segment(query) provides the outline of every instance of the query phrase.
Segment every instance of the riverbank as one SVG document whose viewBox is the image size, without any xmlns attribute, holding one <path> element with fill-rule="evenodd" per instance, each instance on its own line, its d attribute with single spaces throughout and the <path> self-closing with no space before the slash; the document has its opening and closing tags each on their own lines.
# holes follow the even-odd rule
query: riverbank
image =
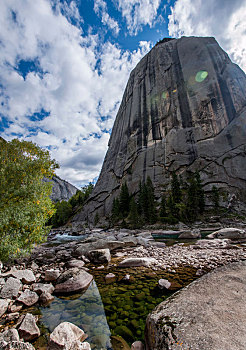
<svg viewBox="0 0 246 350">
<path fill-rule="evenodd" d="M 153 240 L 152 231 L 134 231 L 124 230 L 107 232 L 100 230 L 96 230 L 87 235 L 83 236 L 83 241 L 78 240 L 79 236 L 72 236 L 74 241 L 60 243 L 56 240 L 52 240 L 36 248 L 30 257 L 21 260 L 13 266 L 5 265 L 2 270 L 1 279 L 1 297 L 5 302 L 1 319 L 1 331 L 11 328 L 18 328 L 23 320 L 23 314 L 35 312 L 39 319 L 38 324 L 41 329 L 41 335 L 37 334 L 32 341 L 36 349 L 46 349 L 50 332 L 61 322 L 68 321 L 75 323 L 89 334 L 88 340 L 94 349 L 110 349 L 110 333 L 115 336 L 120 335 L 127 340 L 129 344 L 137 340 L 143 340 L 145 320 L 149 312 L 172 293 L 187 285 L 195 279 L 209 271 L 232 262 L 246 260 L 246 249 L 243 236 L 239 240 L 234 231 L 233 239 L 224 238 L 194 239 L 194 234 L 199 238 L 199 232 L 193 232 L 193 239 L 167 246 L 164 242 Z M 14 280 L 19 280 L 18 287 L 16 282 L 15 290 L 4 298 L 3 288 Z M 23 292 L 29 299 L 32 292 L 38 294 L 32 305 L 26 305 L 23 301 Z M 23 275 L 14 270 L 29 270 L 29 280 L 23 279 Z M 158 231 L 160 235 L 169 232 L 171 237 L 172 231 Z M 227 230 L 227 237 L 232 236 L 232 232 Z M 96 283 L 92 288 L 91 281 L 94 279 Z M 239 234 L 243 235 L 243 230 L 238 229 Z M 45 307 L 45 303 L 49 303 L 49 308 Z M 69 296 L 73 290 L 73 297 Z M 67 305 L 63 300 L 68 300 Z"/>
</svg>

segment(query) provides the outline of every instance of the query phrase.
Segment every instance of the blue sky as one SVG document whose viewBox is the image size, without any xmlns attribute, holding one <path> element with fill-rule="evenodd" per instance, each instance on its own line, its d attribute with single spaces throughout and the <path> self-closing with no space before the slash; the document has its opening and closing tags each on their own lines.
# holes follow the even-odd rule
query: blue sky
<svg viewBox="0 0 246 350">
<path fill-rule="evenodd" d="M 214 36 L 222 47 L 228 52 L 232 60 L 246 71 L 246 4 L 245 0 L 166 0 L 34 0 L 1 0 L 0 8 L 0 135 L 8 140 L 16 137 L 37 142 L 41 147 L 50 149 L 51 154 L 60 164 L 58 175 L 79 187 L 98 177 L 106 151 L 111 130 L 130 72 L 138 62 L 153 46 L 159 40 L 165 37 L 179 37 L 183 35 Z"/>
</svg>

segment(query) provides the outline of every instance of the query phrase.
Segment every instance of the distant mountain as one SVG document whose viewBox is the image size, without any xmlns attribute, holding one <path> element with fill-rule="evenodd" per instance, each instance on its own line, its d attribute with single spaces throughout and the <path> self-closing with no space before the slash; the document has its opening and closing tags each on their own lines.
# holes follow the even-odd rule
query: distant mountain
<svg viewBox="0 0 246 350">
<path fill-rule="evenodd" d="M 161 41 L 142 59 L 131 73 L 113 128 L 108 149 L 98 181 L 90 198 L 75 220 L 82 221 L 89 219 L 93 224 L 94 216 L 105 217 L 110 216 L 113 201 L 119 194 L 122 184 L 127 183 L 131 193 L 137 194 L 140 181 L 145 181 L 149 175 L 154 186 L 157 199 L 170 184 L 171 175 L 174 171 L 186 181 L 189 174 L 199 170 L 205 192 L 209 193 L 214 185 L 222 190 L 225 202 L 234 194 L 239 207 L 246 211 L 246 75 L 236 64 L 232 63 L 226 52 L 223 51 L 214 38 L 208 37 L 183 37 L 179 39 Z"/>
<path fill-rule="evenodd" d="M 45 182 L 49 182 L 52 181 L 53 185 L 52 191 L 51 198 L 54 202 L 62 201 L 63 200 L 67 201 L 76 193 L 78 189 L 67 181 L 63 180 L 57 176 L 53 176 L 52 180 L 45 178 L 44 179 Z M 8 141 L 4 140 L 0 135 L 0 143 L 2 142 L 6 142 Z"/>
<path fill-rule="evenodd" d="M 67 181 L 63 180 L 57 176 L 53 176 L 52 180 L 45 178 L 44 179 L 45 182 L 49 182 L 52 181 L 53 185 L 52 191 L 51 198 L 54 202 L 62 201 L 63 200 L 67 201 L 76 193 L 78 189 Z"/>
</svg>

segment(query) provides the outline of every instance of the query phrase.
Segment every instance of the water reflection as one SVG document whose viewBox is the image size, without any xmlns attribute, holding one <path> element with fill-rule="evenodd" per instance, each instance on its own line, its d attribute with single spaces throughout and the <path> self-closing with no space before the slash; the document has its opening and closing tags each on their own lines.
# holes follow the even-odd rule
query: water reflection
<svg viewBox="0 0 246 350">
<path fill-rule="evenodd" d="M 92 283 L 83 295 L 68 297 L 57 298 L 47 307 L 41 308 L 42 316 L 41 322 L 52 332 L 56 326 L 65 321 L 71 322 L 84 330 L 88 336 L 87 341 L 91 344 L 91 348 L 96 350 L 107 349 L 111 349 L 110 336 L 111 335 L 105 314 L 103 305 L 100 294 L 95 281 L 92 281 Z"/>
</svg>

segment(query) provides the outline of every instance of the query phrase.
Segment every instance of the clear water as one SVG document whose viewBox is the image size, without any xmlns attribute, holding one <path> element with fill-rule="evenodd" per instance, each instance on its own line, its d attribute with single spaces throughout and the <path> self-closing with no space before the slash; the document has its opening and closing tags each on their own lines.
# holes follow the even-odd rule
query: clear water
<svg viewBox="0 0 246 350">
<path fill-rule="evenodd" d="M 40 308 L 42 317 L 40 320 L 42 324 L 46 327 L 49 332 L 51 332 L 62 322 L 70 322 L 83 329 L 88 336 L 87 341 L 91 344 L 93 349 L 111 349 L 110 337 L 111 333 L 107 321 L 101 297 L 95 281 L 93 281 L 85 292 L 81 295 L 76 295 L 68 297 L 59 298 L 55 297 L 55 300 L 47 307 Z"/>
</svg>

